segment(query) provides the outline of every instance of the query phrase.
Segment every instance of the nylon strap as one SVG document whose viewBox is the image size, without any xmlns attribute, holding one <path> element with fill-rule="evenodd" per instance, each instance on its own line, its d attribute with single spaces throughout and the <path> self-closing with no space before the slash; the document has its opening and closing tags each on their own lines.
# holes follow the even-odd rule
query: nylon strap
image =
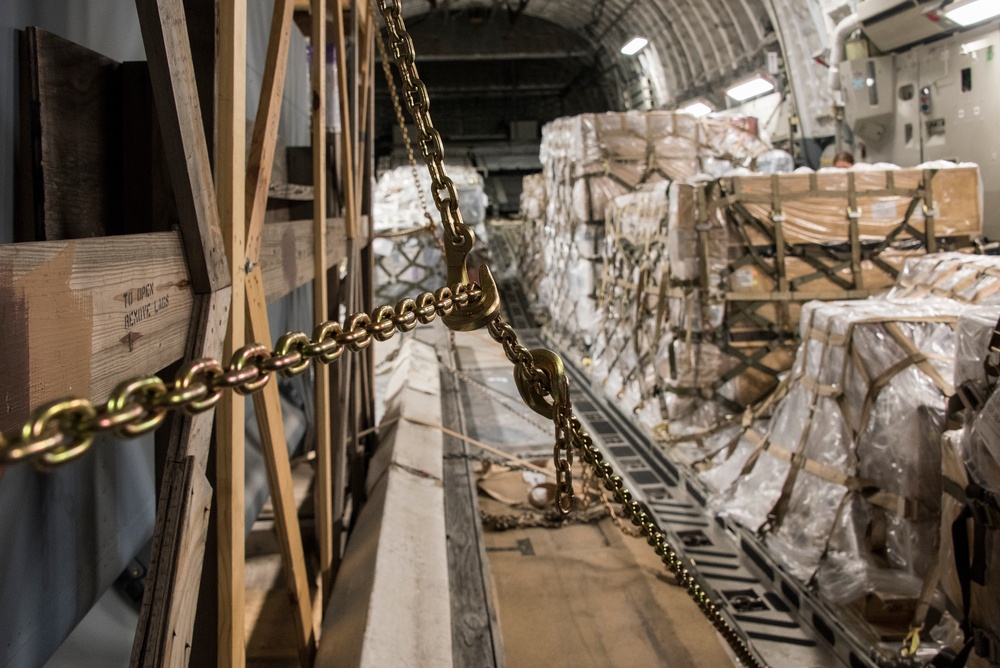
<svg viewBox="0 0 1000 668">
<path fill-rule="evenodd" d="M 856 172 L 850 171 L 846 174 L 848 178 L 848 207 L 847 214 L 851 255 L 851 266 L 853 278 L 853 288 L 858 289 L 864 289 L 864 283 L 861 262 L 861 252 L 859 224 L 862 213 L 857 201 Z"/>
<path fill-rule="evenodd" d="M 936 218 L 938 214 L 938 210 L 934 201 L 933 178 L 936 171 L 928 169 L 924 170 L 923 187 L 923 191 L 924 207 L 923 211 L 925 219 L 925 243 L 929 254 L 937 253 L 936 224 Z"/>
</svg>

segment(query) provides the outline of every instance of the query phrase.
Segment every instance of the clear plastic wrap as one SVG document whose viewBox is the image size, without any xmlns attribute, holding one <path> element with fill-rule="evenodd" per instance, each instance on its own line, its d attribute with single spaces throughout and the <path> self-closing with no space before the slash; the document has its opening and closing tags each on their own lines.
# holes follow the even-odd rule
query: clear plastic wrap
<svg viewBox="0 0 1000 668">
<path fill-rule="evenodd" d="M 765 174 L 787 173 L 795 171 L 795 164 L 793 156 L 786 151 L 779 149 L 775 149 L 766 152 L 756 158 L 755 164 L 758 171 Z"/>
<path fill-rule="evenodd" d="M 1000 257 L 953 252 L 934 254 L 912 259 L 907 262 L 896 284 L 887 297 L 894 301 L 919 300 L 929 296 L 949 298 L 971 304 L 1000 304 Z"/>
<path fill-rule="evenodd" d="M 707 155 L 742 162 L 747 162 L 764 154 L 771 148 L 768 143 L 758 137 L 756 133 L 748 129 L 756 125 L 756 119 L 728 116 L 708 115 L 697 119 L 701 130 L 702 152 Z"/>
<path fill-rule="evenodd" d="M 701 277 L 701 273 L 702 231 L 709 265 L 708 275 L 718 277 L 728 264 L 729 238 L 723 209 L 714 201 L 704 185 L 675 182 L 669 187 L 668 236 L 669 259 L 672 277 L 680 281 L 696 281 Z M 710 280 L 710 284 L 718 284 L 718 280 Z M 708 228 L 699 231 L 699 225 Z"/>
<path fill-rule="evenodd" d="M 956 564 L 952 529 L 954 524 L 965 508 L 964 498 L 957 498 L 954 494 L 955 490 L 964 491 L 968 484 L 968 477 L 964 466 L 962 448 L 963 432 L 959 430 L 946 431 L 942 439 L 942 477 L 945 482 L 942 498 L 941 511 L 939 559 L 941 566 L 940 586 L 947 600 L 948 608 L 960 614 L 963 608 L 963 598 Z"/>
<path fill-rule="evenodd" d="M 545 186 L 545 179 L 542 173 L 526 175 L 522 181 L 522 189 L 520 201 L 520 216 L 527 221 L 538 221 L 544 219 L 547 200 Z"/>
<path fill-rule="evenodd" d="M 956 332 L 956 359 L 953 385 L 957 387 L 968 383 L 982 389 L 988 384 L 983 362 L 1000 314 L 1000 305 L 984 306 L 964 309 L 958 322 Z"/>
<path fill-rule="evenodd" d="M 668 210 L 667 181 L 644 185 L 639 191 L 617 197 L 608 205 L 607 218 L 609 232 L 613 229 L 615 236 L 627 238 L 631 244 L 649 243 L 656 237 L 663 234 L 666 227 Z"/>
<path fill-rule="evenodd" d="M 983 632 L 984 637 L 991 638 L 994 657 L 1000 656 L 1000 598 L 1000 391 L 995 391 L 965 429 L 962 442 L 962 449 L 969 480 L 977 489 L 970 502 L 973 509 L 974 539 L 972 546 L 973 554 L 984 566 L 981 579 L 974 579 L 970 586 L 970 607 L 968 620 L 973 628 Z"/>
<path fill-rule="evenodd" d="M 650 169 L 658 172 L 670 180 L 688 180 L 695 177 L 700 170 L 699 157 L 703 159 L 709 157 L 701 155 L 699 144 L 702 132 L 697 120 L 692 115 L 669 112 L 655 111 L 649 113 L 648 121 Z"/>
<path fill-rule="evenodd" d="M 544 127 L 540 150 L 545 196 L 545 222 L 534 252 L 526 242 L 525 255 L 542 257 L 546 272 L 557 275 L 526 287 L 543 299 L 553 330 L 587 349 L 605 350 L 616 359 L 619 345 L 628 344 L 645 351 L 654 346 L 656 295 L 650 296 L 648 290 L 658 288 L 665 269 L 663 241 L 665 234 L 666 189 L 671 181 L 693 179 L 700 171 L 702 161 L 713 159 L 743 159 L 768 149 L 745 128 L 752 126 L 742 119 L 715 120 L 706 125 L 689 115 L 663 111 L 592 114 L 556 119 Z M 594 299 L 608 277 L 637 285 L 642 276 L 648 285 L 629 296 L 624 287 L 613 286 L 612 294 L 641 309 L 643 319 L 628 315 L 621 326 L 635 328 L 637 335 L 623 338 L 599 332 L 616 319 L 615 304 L 607 299 L 599 304 Z M 660 243 L 661 250 L 646 248 L 657 258 L 640 271 L 633 265 L 619 278 L 604 265 L 615 262 L 614 253 L 634 254 L 646 243 Z M 601 225 L 619 225 L 616 237 L 623 245 L 601 244 Z M 721 256 L 725 260 L 725 235 L 721 218 L 713 235 L 722 241 Z M 591 285 L 577 262 L 593 259 Z M 646 399 L 655 383 L 639 383 L 639 394 Z M 595 368 L 608 375 L 614 365 L 597 362 Z M 546 240 L 558 242 L 542 252 Z M 654 228 L 658 237 L 655 242 L 648 235 Z M 680 235 L 696 233 L 686 228 Z M 694 255 L 683 258 L 689 264 Z"/>
<path fill-rule="evenodd" d="M 939 534 L 941 449 L 945 399 L 950 390 L 956 342 L 954 328 L 963 305 L 947 300 L 927 300 L 920 304 L 891 304 L 879 299 L 853 302 L 810 302 L 804 306 L 801 330 L 803 341 L 794 364 L 787 395 L 778 403 L 764 437 L 742 443 L 736 452 L 748 462 L 751 452 L 756 458 L 749 470 L 711 501 L 712 508 L 754 530 L 763 529 L 772 554 L 795 576 L 807 583 L 814 578 L 823 596 L 835 602 L 857 602 L 871 595 L 884 599 L 917 598 Z M 738 462 L 731 462 L 716 482 L 725 482 Z"/>
<path fill-rule="evenodd" d="M 392 232 L 426 225 L 427 221 L 414 178 L 414 170 L 409 166 L 401 166 L 384 173 L 377 182 L 374 194 L 373 215 L 376 232 Z M 485 220 L 487 200 L 482 177 L 474 168 L 457 165 L 446 165 L 446 171 L 455 184 L 459 200 L 459 206 L 465 223 L 479 228 L 476 234 L 481 234 Z M 436 223 L 440 224 L 440 214 L 435 207 L 431 192 L 431 179 L 426 169 L 416 169 L 428 211 Z"/>
<path fill-rule="evenodd" d="M 905 221 L 922 233 L 927 230 L 923 206 L 927 202 L 917 194 L 926 177 L 930 175 L 931 195 L 936 214 L 934 228 L 936 236 L 979 237 L 983 228 L 983 212 L 980 203 L 980 174 L 977 166 L 951 166 L 936 170 L 909 169 L 889 170 L 832 170 L 809 174 L 789 174 L 736 177 L 727 180 L 727 191 L 742 203 L 752 215 L 760 220 L 769 220 L 774 206 L 778 204 L 784 217 L 783 229 L 786 243 L 839 243 L 849 238 L 850 181 L 853 180 L 858 214 L 858 227 L 861 241 L 881 241 Z M 895 189 L 900 194 L 884 195 L 886 189 Z M 911 236 L 905 229 L 897 239 Z"/>
</svg>

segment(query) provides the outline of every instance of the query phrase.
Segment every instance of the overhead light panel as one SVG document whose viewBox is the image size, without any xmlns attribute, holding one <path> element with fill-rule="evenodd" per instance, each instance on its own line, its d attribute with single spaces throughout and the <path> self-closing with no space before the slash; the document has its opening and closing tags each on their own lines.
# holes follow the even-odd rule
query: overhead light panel
<svg viewBox="0 0 1000 668">
<path fill-rule="evenodd" d="M 621 53 L 625 55 L 633 55 L 641 50 L 648 44 L 648 40 L 645 38 L 636 36 L 621 48 Z"/>
<path fill-rule="evenodd" d="M 727 95 L 740 102 L 756 97 L 774 90 L 774 85 L 769 81 L 759 76 L 758 77 L 737 85 L 727 90 Z"/>
<path fill-rule="evenodd" d="M 697 118 L 704 116 L 714 111 L 712 107 L 705 103 L 700 101 L 696 101 L 680 109 L 681 113 L 686 113 L 692 115 Z"/>
<path fill-rule="evenodd" d="M 948 19 L 964 27 L 979 23 L 995 17 L 1000 16 L 1000 3 L 996 0 L 975 0 L 960 7 L 947 11 L 945 15 Z"/>
</svg>

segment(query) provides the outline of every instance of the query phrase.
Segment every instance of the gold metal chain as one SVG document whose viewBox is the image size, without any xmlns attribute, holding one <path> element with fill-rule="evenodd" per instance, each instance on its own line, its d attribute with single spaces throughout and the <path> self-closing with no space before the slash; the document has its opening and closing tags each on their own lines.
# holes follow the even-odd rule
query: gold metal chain
<svg viewBox="0 0 1000 668">
<path fill-rule="evenodd" d="M 421 182 L 411 140 L 399 98 L 399 94 L 389 62 L 389 58 L 381 31 L 377 29 L 374 31 L 375 41 L 380 55 L 381 65 L 390 93 L 390 97 L 394 112 L 404 143 L 418 196 L 427 225 L 422 227 L 417 227 L 384 235 L 389 238 L 405 236 L 422 231 L 426 231 L 436 235 L 437 225 L 430 212 Z M 374 10 L 376 3 L 372 0 L 371 5 Z"/>
<path fill-rule="evenodd" d="M 245 396 L 260 391 L 275 372 L 287 378 L 304 373 L 315 360 L 328 365 L 338 360 L 346 350 L 357 352 L 366 349 L 373 341 L 387 341 L 398 332 L 409 332 L 419 324 L 429 324 L 439 316 L 443 318 L 480 299 L 483 293 L 476 284 L 440 288 L 436 293 L 425 292 L 413 299 L 401 299 L 395 307 L 381 306 L 369 313 L 355 313 L 341 324 L 330 320 L 316 327 L 311 338 L 303 332 L 289 332 L 281 336 L 272 350 L 259 343 L 251 343 L 237 350 L 227 368 L 218 360 L 207 358 L 194 360 L 184 365 L 170 384 L 156 376 L 135 378 L 119 384 L 106 403 L 98 407 L 83 398 L 67 398 L 45 404 L 34 410 L 20 432 L 0 435 L 0 466 L 29 462 L 42 470 L 49 470 L 77 459 L 89 450 L 97 434 L 109 431 L 120 438 L 132 438 L 157 430 L 172 409 L 194 414 L 209 410 L 217 404 L 226 389 Z"/>
</svg>

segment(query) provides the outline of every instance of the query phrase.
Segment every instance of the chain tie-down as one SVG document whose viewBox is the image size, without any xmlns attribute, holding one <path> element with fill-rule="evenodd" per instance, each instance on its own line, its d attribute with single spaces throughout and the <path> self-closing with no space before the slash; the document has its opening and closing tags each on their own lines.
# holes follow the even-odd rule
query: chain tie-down
<svg viewBox="0 0 1000 668">
<path fill-rule="evenodd" d="M 289 332 L 281 336 L 272 350 L 259 343 L 250 343 L 236 351 L 227 368 L 218 360 L 207 358 L 187 362 L 178 372 L 173 383 L 151 376 L 132 379 L 119 384 L 104 405 L 96 407 L 89 400 L 73 397 L 47 403 L 37 408 L 19 432 L 0 435 L 0 466 L 31 462 L 39 470 L 49 470 L 77 459 L 89 450 L 97 433 L 110 431 L 119 438 L 133 438 L 153 431 L 161 425 L 169 410 L 182 410 L 190 415 L 213 409 L 226 389 L 245 396 L 260 391 L 275 373 L 291 378 L 306 371 L 314 360 L 327 365 L 337 361 L 345 351 L 359 352 L 375 341 L 387 341 L 398 332 L 409 332 L 419 324 L 429 324 L 439 317 L 445 318 L 471 305 L 474 310 L 489 297 L 477 284 L 441 288 L 434 293 L 426 292 L 413 299 L 402 299 L 394 306 L 381 306 L 368 313 L 355 313 L 342 324 L 331 321 L 317 325 L 311 338 L 302 332 Z"/>
</svg>

